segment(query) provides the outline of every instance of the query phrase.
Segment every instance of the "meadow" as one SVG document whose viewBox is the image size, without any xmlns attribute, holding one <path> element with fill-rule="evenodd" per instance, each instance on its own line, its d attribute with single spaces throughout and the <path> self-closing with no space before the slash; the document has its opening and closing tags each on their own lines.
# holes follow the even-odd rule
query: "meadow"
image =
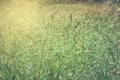
<svg viewBox="0 0 120 80">
<path fill-rule="evenodd" d="M 10 3 L 6 3 L 0 6 L 0 80 L 119 80 L 120 78 L 120 13 L 119 6 L 115 5 L 111 5 L 111 6 L 104 4 L 99 5 L 99 4 L 61 4 L 57 4 L 45 6 L 41 6 L 41 5 L 35 2 L 23 1 L 15 1 Z"/>
</svg>

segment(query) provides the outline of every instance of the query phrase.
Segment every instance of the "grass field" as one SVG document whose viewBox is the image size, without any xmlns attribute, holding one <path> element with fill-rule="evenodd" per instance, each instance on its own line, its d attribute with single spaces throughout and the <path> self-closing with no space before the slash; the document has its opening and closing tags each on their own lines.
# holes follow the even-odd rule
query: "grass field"
<svg viewBox="0 0 120 80">
<path fill-rule="evenodd" d="M 120 15 L 118 9 L 117 11 L 117 6 L 98 5 L 92 4 L 94 5 L 86 4 L 73 4 L 69 5 L 67 4 L 51 5 L 42 7 L 38 4 L 33 2 L 28 2 L 20 1 L 1 5 L 0 8 L 0 80 L 119 80 L 120 78 Z"/>
</svg>

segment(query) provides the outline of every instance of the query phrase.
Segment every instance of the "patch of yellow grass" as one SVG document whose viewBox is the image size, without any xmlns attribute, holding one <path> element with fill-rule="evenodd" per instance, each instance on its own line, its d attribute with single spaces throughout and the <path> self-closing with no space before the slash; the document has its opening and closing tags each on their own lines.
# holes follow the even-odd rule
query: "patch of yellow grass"
<svg viewBox="0 0 120 80">
<path fill-rule="evenodd" d="M 8 22 L 6 24 L 12 25 L 10 24 L 16 24 L 20 27 L 24 26 L 22 27 L 27 28 L 27 26 L 29 26 L 35 24 L 36 24 L 37 20 L 37 7 L 35 3 L 28 2 L 22 1 L 16 1 L 18 2 L 13 2 L 8 4 L 4 6 L 5 13 L 6 15 L 5 14 L 6 19 L 4 19 Z"/>
<path fill-rule="evenodd" d="M 2 37 L 5 42 L 13 41 L 11 40 L 15 38 L 15 37 L 19 39 L 17 40 L 25 40 L 25 37 L 27 40 L 26 35 L 30 35 L 31 31 L 35 28 L 36 25 L 37 27 L 38 21 L 38 4 L 35 2 L 33 2 L 20 0 L 19 1 L 15 1 L 8 3 L 4 4 L 0 10 L 2 11 L 1 13 L 3 21 L 3 22 L 0 23 L 0 24 L 4 25 L 0 27 L 4 27 L 2 28 L 2 32 L 3 36 Z"/>
</svg>

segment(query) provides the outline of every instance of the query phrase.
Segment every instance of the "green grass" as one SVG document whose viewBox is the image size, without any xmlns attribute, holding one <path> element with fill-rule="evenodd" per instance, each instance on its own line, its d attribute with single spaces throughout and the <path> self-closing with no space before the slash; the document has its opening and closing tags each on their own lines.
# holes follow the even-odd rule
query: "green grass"
<svg viewBox="0 0 120 80">
<path fill-rule="evenodd" d="M 25 6 L 27 8 L 21 8 L 20 6 L 12 5 L 16 7 L 4 7 L 0 8 L 0 80 L 119 80 L 120 78 L 120 44 L 120 32 L 119 13 L 116 12 L 112 15 L 109 14 L 112 13 L 111 9 L 105 5 L 97 6 L 93 5 L 84 5 L 81 4 L 77 5 L 55 5 L 43 7 L 42 8 L 38 7 L 31 8 L 29 5 Z M 25 5 L 22 2 L 21 5 Z"/>
</svg>

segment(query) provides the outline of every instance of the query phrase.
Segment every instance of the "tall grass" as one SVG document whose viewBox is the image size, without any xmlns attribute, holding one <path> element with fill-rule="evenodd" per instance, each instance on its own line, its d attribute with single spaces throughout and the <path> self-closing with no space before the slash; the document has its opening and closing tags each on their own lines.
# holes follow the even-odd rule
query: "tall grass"
<svg viewBox="0 0 120 80">
<path fill-rule="evenodd" d="M 27 6 L 22 3 L 16 6 L 17 2 L 14 5 L 6 7 L 0 8 L 0 80 L 119 80 L 120 76 L 120 50 L 119 52 L 120 47 L 119 26 L 120 26 L 119 21 L 119 13 L 114 13 L 114 15 L 110 15 L 111 11 L 110 7 L 104 5 L 100 6 L 78 5 L 57 5 L 49 6 L 41 8 L 37 7 L 36 5 L 27 5 Z M 22 9 L 21 4 L 23 7 Z"/>
</svg>

